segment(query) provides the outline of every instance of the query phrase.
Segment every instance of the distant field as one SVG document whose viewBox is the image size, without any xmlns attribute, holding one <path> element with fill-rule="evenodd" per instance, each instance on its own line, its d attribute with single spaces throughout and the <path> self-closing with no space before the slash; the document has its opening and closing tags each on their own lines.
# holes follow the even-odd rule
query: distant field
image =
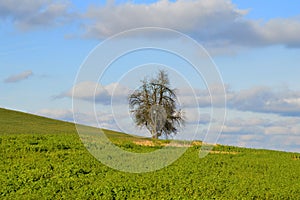
<svg viewBox="0 0 300 200">
<path fill-rule="evenodd" d="M 90 155 L 83 145 L 76 132 L 74 124 L 3 109 L 0 109 L 0 199 L 7 199 L 300 199 L 300 154 L 265 150 L 258 150 L 217 145 L 209 155 L 202 159 L 198 158 L 200 143 L 190 147 L 184 155 L 170 166 L 155 172 L 139 174 L 132 174 L 117 171 L 107 167 Z M 168 141 L 154 141 L 150 139 L 137 138 L 121 133 L 105 130 L 105 132 L 113 142 L 122 148 L 130 151 L 143 152 L 154 151 Z"/>
</svg>

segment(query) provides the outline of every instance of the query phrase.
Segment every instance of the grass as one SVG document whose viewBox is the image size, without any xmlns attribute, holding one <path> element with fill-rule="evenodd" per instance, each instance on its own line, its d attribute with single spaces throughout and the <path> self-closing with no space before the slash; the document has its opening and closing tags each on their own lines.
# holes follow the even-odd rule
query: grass
<svg viewBox="0 0 300 200">
<path fill-rule="evenodd" d="M 0 109 L 0 199 L 7 199 L 148 199 L 300 199 L 300 154 L 266 150 L 259 150 L 217 145 L 209 155 L 202 159 L 198 157 L 200 146 L 196 145 L 188 149 L 186 153 L 171 165 L 159 171 L 139 174 L 124 173 L 110 168 L 102 164 L 91 155 L 84 147 L 76 131 L 74 124 L 3 109 Z M 108 130 L 104 130 L 108 137 L 121 148 L 132 151 L 141 152 L 152 151 L 162 146 L 164 141 L 136 138 L 129 135 Z M 150 146 L 144 146 L 141 142 L 154 144 Z"/>
</svg>

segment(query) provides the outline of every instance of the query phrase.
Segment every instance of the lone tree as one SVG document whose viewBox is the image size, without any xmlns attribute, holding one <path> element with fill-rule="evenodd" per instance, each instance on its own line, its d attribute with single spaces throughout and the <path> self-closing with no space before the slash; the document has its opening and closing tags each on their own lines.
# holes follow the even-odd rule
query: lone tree
<svg viewBox="0 0 300 200">
<path fill-rule="evenodd" d="M 133 114 L 136 125 L 140 127 L 146 127 L 152 135 L 152 138 L 157 138 L 163 135 L 167 138 L 172 134 L 176 134 L 178 131 L 178 127 L 184 124 L 183 116 L 181 110 L 177 110 L 177 103 L 176 105 L 177 98 L 175 93 L 175 89 L 171 89 L 170 86 L 168 75 L 166 71 L 160 70 L 155 78 L 154 78 L 149 81 L 148 79 L 144 79 L 141 86 L 132 93 L 129 97 L 129 104 L 131 113 Z"/>
</svg>

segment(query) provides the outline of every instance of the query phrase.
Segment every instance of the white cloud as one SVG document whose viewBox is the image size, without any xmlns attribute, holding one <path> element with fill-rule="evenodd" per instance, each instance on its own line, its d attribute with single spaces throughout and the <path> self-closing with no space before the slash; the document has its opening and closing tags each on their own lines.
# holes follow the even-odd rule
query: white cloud
<svg viewBox="0 0 300 200">
<path fill-rule="evenodd" d="M 272 136 L 277 135 L 285 135 L 287 136 L 292 135 L 300 135 L 300 117 L 288 117 L 278 116 L 277 119 L 272 119 L 272 116 L 269 116 L 269 118 L 264 117 L 260 117 L 260 114 L 253 114 L 249 117 L 238 117 L 227 120 L 224 127 L 224 134 L 249 135 L 247 134 L 263 135 L 267 136 L 268 135 Z M 240 115 L 242 116 L 241 110 Z M 231 112 L 231 110 L 228 111 Z"/>
<path fill-rule="evenodd" d="M 0 21 L 9 21 L 20 30 L 31 30 L 37 28 L 42 28 L 68 24 L 75 21 L 81 24 L 80 29 L 83 28 L 85 32 L 85 36 L 94 38 L 103 39 L 125 30 L 143 27 L 159 27 L 170 28 L 184 33 L 192 37 L 201 43 L 213 53 L 231 53 L 236 49 L 240 49 L 246 47 L 252 47 L 274 45 L 283 45 L 289 47 L 300 47 L 300 39 L 298 36 L 300 29 L 300 20 L 298 15 L 292 18 L 275 18 L 267 21 L 261 20 L 252 20 L 245 17 L 249 11 L 240 9 L 230 0 L 179 0 L 175 1 L 161 0 L 151 3 L 137 4 L 132 1 L 124 3 L 108 3 L 105 5 L 100 5 L 90 4 L 87 10 L 81 11 L 68 1 L 60 1 L 38 0 L 33 1 L 27 0 L 20 1 L 16 0 L 0 0 Z"/>
<path fill-rule="evenodd" d="M 228 85 L 222 86 L 223 85 L 218 86 L 216 85 L 210 88 L 213 94 L 214 106 L 217 107 L 223 106 L 224 94 L 223 88 L 225 88 L 226 97 L 227 101 L 227 108 L 233 109 L 241 111 L 248 111 L 262 113 L 266 113 L 277 114 L 283 116 L 300 116 L 300 91 L 294 91 L 287 88 L 276 89 L 269 87 L 259 86 L 261 87 L 254 87 L 238 91 L 233 91 Z M 195 95 L 190 91 L 184 92 L 184 87 L 179 91 L 182 91 L 179 97 L 181 102 L 184 107 L 188 107 L 195 108 L 198 102 L 199 107 L 212 107 L 211 98 L 208 89 L 194 89 Z"/>
<path fill-rule="evenodd" d="M 199 107 L 210 107 L 212 103 L 212 99 L 210 98 L 213 98 L 213 102 L 215 106 L 223 106 L 224 104 L 224 93 L 228 99 L 232 97 L 232 93 L 230 89 L 229 85 L 225 84 L 226 85 L 212 85 L 209 87 L 210 91 L 208 89 L 204 89 L 194 88 L 193 90 L 185 88 L 179 88 L 179 93 L 178 97 L 182 105 L 186 107 L 195 107 L 198 102 Z"/>
<path fill-rule="evenodd" d="M 33 73 L 31 70 L 27 70 L 27 71 L 22 72 L 18 74 L 12 75 L 5 79 L 4 82 L 7 83 L 13 83 L 21 81 L 27 79 L 34 74 Z"/>
<path fill-rule="evenodd" d="M 265 37 L 268 43 L 273 44 L 284 44 L 289 47 L 300 47 L 300 41 L 299 37 L 300 27 L 300 18 L 298 17 L 299 18 L 283 19 L 273 19 L 265 23 L 265 29 L 262 30 Z"/>
<path fill-rule="evenodd" d="M 270 135 L 286 134 L 288 134 L 292 131 L 291 130 L 289 127 L 279 126 L 276 125 L 276 126 L 267 127 L 265 130 L 265 134 Z"/>
<path fill-rule="evenodd" d="M 135 4 L 131 2 L 120 4 L 101 6 L 100 7 L 92 6 L 87 10 L 86 17 L 95 21 L 92 25 L 87 27 L 87 34 L 99 37 L 106 37 L 119 32 L 132 28 L 152 26 L 166 27 L 190 33 L 193 32 L 197 32 L 201 29 L 206 28 L 206 30 L 201 32 L 204 36 L 209 37 L 209 30 L 212 31 L 218 26 L 212 28 L 211 23 L 220 26 L 224 26 L 223 22 L 228 21 L 230 22 L 247 12 L 235 8 L 235 6 L 228 1 L 221 0 L 199 1 L 191 1 L 179 0 L 175 2 L 170 2 L 166 0 L 161 0 L 151 4 Z"/>
<path fill-rule="evenodd" d="M 300 117 L 287 117 L 279 116 L 275 118 L 271 115 L 254 114 L 254 113 L 250 116 L 245 117 L 245 116 L 240 110 L 240 116 L 232 119 L 228 119 L 225 126 L 218 143 L 256 148 L 260 148 L 280 150 L 289 151 L 299 151 L 299 147 L 296 145 L 297 141 L 293 141 L 293 139 L 300 138 Z M 231 112 L 232 110 L 227 111 Z"/>
<path fill-rule="evenodd" d="M 284 116 L 300 116 L 300 105 L 298 101 L 300 97 L 300 91 L 292 91 L 286 88 L 282 90 L 275 90 L 271 88 L 267 87 L 255 87 L 248 89 L 233 93 L 228 99 L 228 106 L 231 108 L 244 111 L 249 111 L 265 113 L 272 113 Z"/>
<path fill-rule="evenodd" d="M 104 86 L 98 83 L 87 81 L 83 82 L 81 82 L 76 85 L 68 91 L 61 94 L 56 97 L 58 98 L 67 97 L 80 99 L 92 102 L 100 103 L 106 105 L 116 102 L 120 103 L 121 102 L 127 102 L 127 97 L 129 93 L 129 89 L 117 83 L 112 83 L 108 85 Z"/>
<path fill-rule="evenodd" d="M 196 108 L 187 108 L 185 109 L 184 110 L 184 115 L 186 119 L 186 123 L 193 124 L 207 124 L 214 121 L 214 119 L 211 119 L 211 118 L 210 114 L 206 113 L 201 113 L 199 110 L 199 114 Z"/>
<path fill-rule="evenodd" d="M 100 111 L 98 112 L 97 113 L 97 118 L 95 118 L 95 113 L 93 112 L 86 112 L 74 113 L 76 117 L 76 123 L 78 124 L 82 124 L 90 126 L 97 127 L 105 128 L 107 129 L 120 131 L 117 126 L 114 119 L 114 116 L 110 113 Z M 34 114 L 51 118 L 65 121 L 74 122 L 73 110 L 69 109 L 42 109 L 38 111 Z"/>
<path fill-rule="evenodd" d="M 263 118 L 248 118 L 247 120 L 238 118 L 235 118 L 228 121 L 226 123 L 227 126 L 246 127 L 261 126 L 269 126 L 270 120 Z"/>
<path fill-rule="evenodd" d="M 208 48 L 218 49 L 220 51 L 219 47 L 239 47 L 237 46 L 247 47 L 271 45 L 284 45 L 290 47 L 300 47 L 300 39 L 298 35 L 300 29 L 300 18 L 274 19 L 267 21 L 257 21 L 244 18 L 248 14 L 248 10 L 241 10 L 229 0 L 212 0 L 208 1 L 200 0 L 179 0 L 172 2 L 165 0 L 161 0 L 150 4 L 137 4 L 130 2 L 119 4 L 109 4 L 102 6 L 90 6 L 84 16 L 90 20 L 85 26 L 87 36 L 101 39 L 128 29 L 153 26 L 169 28 L 177 30 L 187 34 L 198 40 Z"/>
<path fill-rule="evenodd" d="M 41 116 L 50 117 L 48 118 L 58 119 L 66 121 L 73 121 L 73 114 L 72 110 L 62 109 L 44 109 L 37 111 L 36 114 Z"/>
<path fill-rule="evenodd" d="M 60 1 L 38 0 L 33 0 L 35 1 L 27 0 L 20 1 L 16 0 L 0 0 L 0 20 L 7 20 L 11 21 L 18 29 L 23 30 L 30 30 L 34 28 L 54 26 L 63 24 L 67 22 L 71 19 L 71 15 L 69 11 L 70 5 L 67 1 Z"/>
<path fill-rule="evenodd" d="M 290 123 L 285 121 L 287 120 L 284 120 L 284 125 L 274 124 L 271 126 L 267 127 L 264 129 L 264 133 L 268 135 L 296 135 L 300 136 L 300 129 L 299 120 L 298 123 L 291 124 L 287 124 Z"/>
<path fill-rule="evenodd" d="M 75 98 L 82 99 L 90 101 L 94 101 L 94 98 L 100 101 L 107 103 L 110 101 L 110 96 L 107 90 L 101 85 L 97 83 L 93 82 L 80 82 L 64 94 L 63 95 L 71 98 L 73 97 Z"/>
</svg>

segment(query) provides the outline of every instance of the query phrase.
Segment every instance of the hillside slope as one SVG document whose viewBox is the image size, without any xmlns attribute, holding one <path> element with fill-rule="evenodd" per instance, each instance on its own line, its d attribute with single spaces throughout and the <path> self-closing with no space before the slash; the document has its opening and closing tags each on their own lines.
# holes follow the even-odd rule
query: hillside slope
<svg viewBox="0 0 300 200">
<path fill-rule="evenodd" d="M 193 146 L 179 159 L 169 166 L 159 171 L 141 174 L 133 174 L 116 171 L 102 164 L 89 154 L 79 139 L 73 124 L 8 110 L 0 109 L 0 185 L 0 199 L 7 199 L 99 199 L 227 199 L 300 199 L 300 154 L 263 150 L 258 150 L 216 145 L 213 152 L 200 160 L 198 156 L 200 146 Z M 147 152 L 160 148 L 159 145 L 149 146 L 142 146 L 135 143 L 133 136 L 110 131 L 105 131 L 120 147 L 130 151 Z M 148 138 L 144 140 L 153 142 Z"/>
<path fill-rule="evenodd" d="M 0 134 L 62 134 L 60 133 L 68 134 L 75 134 L 76 130 L 75 125 L 72 123 L 57 120 L 44 117 L 26 113 L 4 109 L 0 107 Z M 110 137 L 132 137 L 126 134 L 108 130 L 103 129 L 106 134 Z"/>
</svg>

